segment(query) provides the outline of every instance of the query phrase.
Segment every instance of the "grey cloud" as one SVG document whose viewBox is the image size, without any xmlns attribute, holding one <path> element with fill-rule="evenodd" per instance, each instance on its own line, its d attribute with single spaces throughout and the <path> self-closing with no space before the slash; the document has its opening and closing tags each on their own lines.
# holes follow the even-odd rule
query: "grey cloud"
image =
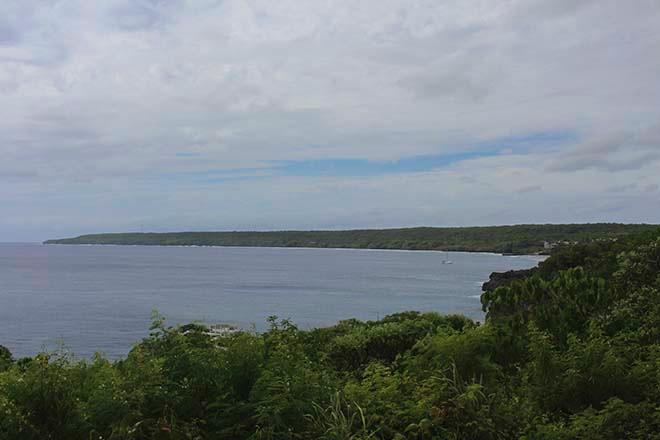
<svg viewBox="0 0 660 440">
<path fill-rule="evenodd" d="M 544 188 L 540 185 L 529 185 L 531 186 L 526 186 L 519 189 L 516 192 L 520 194 L 524 194 L 529 193 L 541 191 Z"/>
<path fill-rule="evenodd" d="M 614 193 L 626 192 L 634 190 L 638 187 L 637 183 L 633 183 L 629 184 L 613 186 L 607 188 L 607 192 Z"/>
<path fill-rule="evenodd" d="M 642 145 L 652 146 L 660 150 L 660 122 L 643 130 L 641 130 L 638 136 L 638 143 Z"/>
<path fill-rule="evenodd" d="M 0 3 L 0 69 L 6 64 L 21 64 L 40 67 L 49 67 L 64 62 L 70 53 L 66 42 L 60 40 L 61 23 L 53 23 L 51 14 L 57 14 L 58 8 L 63 2 L 44 3 L 33 0 L 8 0 Z"/>
<path fill-rule="evenodd" d="M 0 46 L 6 46 L 13 45 L 19 42 L 21 38 L 20 33 L 11 25 L 0 20 Z"/>
<path fill-rule="evenodd" d="M 593 168 L 611 171 L 618 171 L 642 168 L 660 159 L 660 137 L 656 136 L 656 126 L 649 126 L 636 132 L 626 133 L 621 132 L 599 137 L 593 140 L 580 144 L 571 150 L 559 152 L 547 167 L 548 171 L 570 172 Z"/>
<path fill-rule="evenodd" d="M 189 176 L 210 169 L 257 168 L 269 162 L 346 158 L 389 160 L 424 154 L 451 154 L 475 151 L 483 141 L 529 136 L 533 133 L 580 133 L 574 143 L 526 144 L 525 152 L 482 160 L 487 166 L 476 160 L 435 175 L 442 185 L 415 177 L 407 181 L 380 183 L 368 178 L 355 184 L 374 188 L 355 204 L 329 190 L 296 203 L 283 200 L 290 212 L 309 211 L 300 204 L 315 202 L 326 217 L 299 219 L 277 212 L 279 224 L 296 221 L 309 224 L 365 206 L 355 221 L 368 226 L 369 213 L 387 211 L 394 189 L 405 187 L 406 210 L 393 215 L 392 226 L 419 218 L 460 223 L 496 212 L 483 201 L 493 196 L 490 185 L 473 183 L 502 180 L 500 192 L 520 187 L 521 178 L 533 183 L 517 197 L 534 200 L 533 186 L 542 187 L 549 206 L 591 206 L 584 218 L 596 217 L 598 197 L 626 197 L 631 190 L 609 191 L 607 186 L 654 185 L 654 177 L 640 180 L 660 160 L 659 57 L 660 4 L 655 2 L 520 0 L 507 1 L 451 0 L 279 1 L 275 2 L 128 0 L 5 0 L 0 3 L 0 175 L 11 176 L 12 185 L 0 197 L 17 199 L 25 216 L 39 212 L 46 196 L 38 188 L 58 188 L 57 197 L 68 198 L 72 214 L 96 194 L 110 194 L 117 188 L 140 193 L 141 200 L 165 200 L 179 188 L 158 189 L 158 172 Z M 172 217 L 191 206 L 186 200 L 194 195 L 228 203 L 240 201 L 253 210 L 277 191 L 304 192 L 312 180 L 300 179 L 290 185 L 274 178 L 260 182 L 203 189 L 191 180 L 180 179 L 176 184 L 191 190 L 170 205 Z M 433 201 L 440 191 L 460 191 L 462 216 L 446 214 Z M 579 201 L 560 187 L 566 179 L 575 185 L 591 176 L 595 179 Z M 658 213 L 641 202 L 621 202 L 640 218 Z M 124 222 L 130 215 L 115 197 L 111 202 Z M 538 216 L 560 216 L 548 207 L 534 205 Z M 238 226 L 251 210 L 237 211 L 231 222 Z M 435 191 L 413 203 L 413 196 L 428 187 Z M 176 153 L 193 153 L 183 161 Z M 342 182 L 327 182 L 328 189 Z M 606 177 L 616 171 L 616 181 Z"/>
<path fill-rule="evenodd" d="M 0 47 L 14 45 L 18 43 L 22 40 L 23 34 L 22 29 L 30 26 L 31 16 L 29 9 L 17 2 L 11 1 L 0 3 Z"/>
<path fill-rule="evenodd" d="M 181 5 L 181 0 L 142 0 L 138 1 L 123 1 L 113 5 L 109 10 L 109 16 L 113 24 L 123 30 L 131 31 L 142 30 L 147 30 L 156 26 L 172 22 L 172 16 L 178 9 Z"/>
<path fill-rule="evenodd" d="M 617 171 L 636 170 L 647 166 L 650 164 L 660 160 L 660 153 L 652 153 L 643 154 L 633 154 L 632 157 L 610 157 L 606 154 L 571 157 L 552 163 L 547 169 L 550 171 L 578 171 L 592 168 L 615 172 Z"/>
<path fill-rule="evenodd" d="M 517 18 L 527 18 L 534 17 L 538 19 L 548 19 L 568 17 L 574 15 L 582 9 L 586 7 L 602 4 L 600 0 L 557 0 L 553 1 L 539 0 L 526 0 L 519 3 L 520 7 L 516 11 Z"/>
<path fill-rule="evenodd" d="M 488 93 L 488 89 L 485 84 L 481 83 L 470 76 L 469 72 L 463 71 L 461 72 L 437 72 L 436 74 L 426 73 L 414 75 L 399 82 L 403 86 L 412 90 L 417 98 L 430 98 L 446 97 L 465 98 L 475 101 L 481 100 Z"/>
</svg>

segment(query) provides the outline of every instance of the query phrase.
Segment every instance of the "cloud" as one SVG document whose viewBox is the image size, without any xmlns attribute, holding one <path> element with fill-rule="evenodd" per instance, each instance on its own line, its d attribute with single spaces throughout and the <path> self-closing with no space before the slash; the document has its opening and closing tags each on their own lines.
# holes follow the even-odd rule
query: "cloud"
<svg viewBox="0 0 660 440">
<path fill-rule="evenodd" d="M 6 46 L 11 45 L 17 43 L 20 39 L 20 33 L 9 23 L 4 22 L 0 20 L 0 46 Z"/>
<path fill-rule="evenodd" d="M 608 187 L 607 190 L 609 192 L 615 193 L 632 191 L 636 189 L 637 189 L 638 185 L 636 183 L 632 183 L 630 184 L 620 185 Z"/>
<path fill-rule="evenodd" d="M 590 140 L 566 151 L 560 152 L 554 160 L 548 166 L 549 171 L 576 171 L 591 168 L 598 168 L 610 171 L 617 171 L 629 169 L 639 169 L 660 160 L 660 131 L 657 125 L 646 127 L 636 132 L 612 132 L 607 135 L 595 136 Z"/>
<path fill-rule="evenodd" d="M 522 194 L 541 191 L 544 188 L 540 185 L 528 185 L 530 186 L 525 186 L 517 190 L 517 193 Z"/>
<path fill-rule="evenodd" d="M 654 183 L 655 184 L 649 184 L 645 186 L 643 190 L 648 193 L 654 193 L 658 191 L 660 187 L 659 185 Z"/>
<path fill-rule="evenodd" d="M 6 0 L 0 3 L 0 172 L 4 185 L 0 190 L 4 219 L 0 221 L 0 238 L 47 237 L 60 221 L 73 232 L 130 226 L 135 219 L 161 227 L 209 226 L 243 228 L 259 212 L 261 226 L 315 225 L 426 224 L 469 224 L 484 222 L 609 220 L 614 205 L 631 208 L 624 218 L 657 221 L 660 208 L 641 208 L 641 200 L 618 200 L 630 192 L 607 190 L 639 183 L 639 188 L 658 183 L 655 171 L 660 161 L 660 57 L 660 6 L 655 2 L 515 0 L 511 1 L 453 0 L 278 1 L 84 0 Z M 503 202 L 493 188 L 524 200 L 539 196 L 522 190 L 542 186 L 546 206 L 497 212 Z M 590 188 L 576 195 L 564 189 L 566 181 Z M 333 165 L 334 170 L 315 177 L 313 168 Z M 286 211 L 259 209 L 279 203 Z M 35 225 L 29 230 L 21 226 L 26 217 Z M 566 214 L 565 206 L 576 206 L 577 214 Z M 83 222 L 81 213 L 100 212 Z M 333 191 L 349 182 L 351 189 Z"/>
</svg>

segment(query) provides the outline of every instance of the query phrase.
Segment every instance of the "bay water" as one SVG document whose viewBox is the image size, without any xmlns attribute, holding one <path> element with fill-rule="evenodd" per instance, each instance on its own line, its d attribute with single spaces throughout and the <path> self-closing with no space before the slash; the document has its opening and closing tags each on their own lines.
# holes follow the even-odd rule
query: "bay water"
<svg viewBox="0 0 660 440">
<path fill-rule="evenodd" d="M 528 268 L 536 265 L 541 257 L 452 252 L 289 248 L 49 245 L 22 244 L 0 244 L 0 344 L 9 348 L 16 357 L 31 356 L 40 351 L 65 346 L 77 357 L 88 357 L 98 351 L 113 359 L 126 355 L 135 342 L 147 335 L 152 311 L 157 309 L 171 325 L 199 321 L 210 324 L 223 323 L 259 330 L 265 330 L 267 317 L 273 315 L 290 319 L 301 328 L 328 326 L 345 319 L 375 320 L 392 313 L 410 310 L 463 314 L 477 320 L 484 320 L 479 298 L 482 284 L 492 272 Z M 448 255 L 453 264 L 441 264 Z"/>
</svg>

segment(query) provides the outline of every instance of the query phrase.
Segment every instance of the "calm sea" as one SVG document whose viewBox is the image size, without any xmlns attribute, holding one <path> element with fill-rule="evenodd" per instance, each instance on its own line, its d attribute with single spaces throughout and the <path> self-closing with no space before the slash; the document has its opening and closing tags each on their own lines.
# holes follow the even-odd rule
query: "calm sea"
<svg viewBox="0 0 660 440">
<path fill-rule="evenodd" d="M 0 344 L 9 348 L 16 357 L 32 355 L 39 351 L 64 345 L 78 357 L 88 357 L 97 350 L 112 358 L 125 355 L 133 344 L 147 334 L 152 310 L 157 309 L 172 324 L 200 321 L 208 323 L 227 323 L 264 330 L 266 317 L 273 315 L 291 319 L 302 328 L 331 325 L 339 320 L 350 318 L 373 320 L 394 312 L 413 310 L 463 314 L 483 321 L 479 298 L 481 284 L 494 271 L 527 268 L 538 264 L 539 258 L 468 253 L 449 253 L 452 264 L 440 264 L 446 255 L 440 252 L 277 248 L 103 246 L 0 244 Z"/>
</svg>

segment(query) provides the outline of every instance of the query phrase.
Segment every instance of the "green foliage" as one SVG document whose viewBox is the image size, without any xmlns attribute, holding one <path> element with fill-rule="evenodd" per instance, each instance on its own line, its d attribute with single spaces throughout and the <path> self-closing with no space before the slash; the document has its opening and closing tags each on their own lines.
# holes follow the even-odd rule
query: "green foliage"
<svg viewBox="0 0 660 440">
<path fill-rule="evenodd" d="M 351 403 L 346 401 L 339 392 L 332 396 L 329 406 L 323 407 L 313 402 L 313 414 L 306 414 L 306 418 L 310 423 L 310 434 L 320 440 L 366 440 L 375 438 L 376 432 L 368 429 L 365 413 L 361 407 L 355 403 Z"/>
<path fill-rule="evenodd" d="M 285 319 L 278 323 L 274 317 L 270 319 L 271 328 L 265 339 L 265 363 L 263 371 L 254 386 L 250 398 L 254 404 L 256 419 L 261 438 L 286 439 L 300 434 L 305 430 L 304 417 L 313 401 L 320 404 L 328 402 L 335 386 L 332 372 L 322 368 L 307 357 L 303 349 L 301 334 L 295 326 Z"/>
<path fill-rule="evenodd" d="M 580 266 L 557 273 L 557 277 L 547 281 L 536 275 L 520 282 L 516 282 L 507 287 L 501 287 L 491 292 L 484 292 L 481 300 L 488 317 L 494 324 L 506 327 L 514 334 L 524 332 L 530 321 L 541 329 L 551 332 L 557 341 L 565 343 L 569 335 L 574 333 L 583 334 L 588 321 L 594 314 L 607 309 L 613 299 L 604 279 L 590 277 Z"/>
<path fill-rule="evenodd" d="M 626 252 L 621 253 L 618 257 L 619 265 L 619 269 L 614 273 L 614 277 L 618 290 L 623 292 L 638 289 L 644 287 L 653 287 L 660 288 L 660 239 L 658 239 L 634 248 Z"/>
<path fill-rule="evenodd" d="M 524 439 L 529 440 L 618 440 L 622 439 L 655 440 L 660 439 L 660 411 L 656 403 L 648 401 L 637 403 L 627 403 L 617 398 L 613 398 L 606 401 L 602 409 L 589 408 L 579 413 L 572 415 L 566 423 L 542 424 L 535 427 Z"/>
<path fill-rule="evenodd" d="M 408 312 L 385 317 L 382 321 L 365 323 L 353 322 L 349 329 L 329 342 L 327 356 L 336 369 L 357 371 L 368 362 L 376 360 L 387 363 L 391 363 L 400 355 L 408 351 L 421 339 L 442 329 L 447 332 L 475 326 L 470 320 L 459 316 L 443 316 L 433 313 L 420 314 L 415 312 Z"/>
<path fill-rule="evenodd" d="M 602 223 L 600 224 L 534 225 L 440 228 L 424 227 L 374 230 L 313 231 L 231 232 L 130 233 L 96 234 L 65 239 L 49 240 L 45 243 L 78 244 L 176 245 L 255 246 L 340 248 L 448 250 L 526 254 L 544 251 L 544 241 L 553 243 L 564 242 L 599 243 L 605 246 L 613 240 L 633 234 L 656 231 L 659 227 L 652 225 Z M 571 260 L 580 264 L 578 253 Z"/>
<path fill-rule="evenodd" d="M 356 402 L 369 416 L 369 428 L 377 432 L 385 438 L 392 438 L 396 433 L 403 432 L 409 424 L 419 420 L 424 416 L 424 410 L 420 408 L 414 396 L 417 385 L 413 378 L 380 363 L 374 362 L 366 367 L 360 379 L 351 379 L 345 386 L 345 395 L 352 401 Z"/>
<path fill-rule="evenodd" d="M 7 369 L 11 366 L 13 362 L 13 358 L 11 352 L 5 347 L 1 345 L 0 346 L 0 372 L 1 372 Z"/>
<path fill-rule="evenodd" d="M 82 364 L 72 364 L 65 353 L 51 354 L 40 354 L 22 371 L 13 368 L 0 375 L 0 395 L 3 396 L 5 411 L 14 411 L 21 417 L 13 423 L 12 430 L 19 430 L 23 439 L 77 438 L 86 427 L 78 405 Z"/>
<path fill-rule="evenodd" d="M 533 440 L 658 439 L 660 430 L 660 239 L 655 235 L 646 235 L 561 248 L 528 277 L 511 280 L 481 297 L 488 321 L 481 326 L 464 317 L 414 312 L 397 313 L 376 321 L 347 320 L 327 328 L 302 331 L 289 321 L 269 318 L 270 330 L 260 334 L 246 331 L 215 333 L 199 323 L 167 328 L 164 318 L 155 313 L 150 335 L 134 347 L 126 358 L 112 363 L 99 355 L 88 361 L 77 361 L 65 352 L 44 353 L 14 362 L 9 351 L 0 346 L 0 440 L 27 439 L 79 440 L 88 439 L 354 439 L 520 439 Z M 359 242 L 365 246 L 379 245 L 376 239 Z M 402 241 L 396 246 L 411 246 L 412 241 Z"/>
<path fill-rule="evenodd" d="M 490 327 L 478 327 L 460 333 L 448 334 L 441 333 L 420 341 L 415 348 L 415 355 L 412 359 L 415 363 L 414 369 L 429 372 L 445 370 L 449 368 L 456 368 L 463 377 L 479 382 L 484 381 L 489 382 L 498 380 L 500 372 L 500 367 L 492 361 L 497 349 L 495 338 Z"/>
</svg>

